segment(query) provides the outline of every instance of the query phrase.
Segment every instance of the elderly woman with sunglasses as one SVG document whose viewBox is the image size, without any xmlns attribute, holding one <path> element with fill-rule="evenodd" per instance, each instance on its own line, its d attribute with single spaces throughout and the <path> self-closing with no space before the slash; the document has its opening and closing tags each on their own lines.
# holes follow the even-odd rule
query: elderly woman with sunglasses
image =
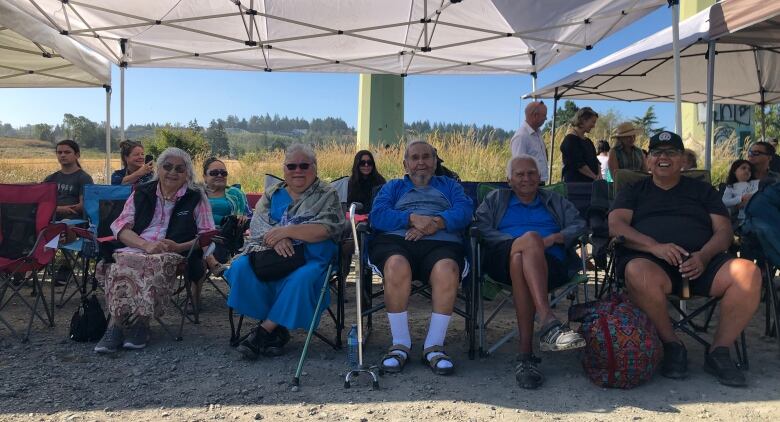
<svg viewBox="0 0 780 422">
<path fill-rule="evenodd" d="M 243 255 L 234 261 L 225 275 L 231 287 L 227 304 L 239 313 L 261 321 L 248 338 L 236 348 L 246 359 L 257 359 L 260 355 L 277 356 L 283 353 L 283 346 L 290 340 L 289 329 L 307 328 L 315 313 L 319 294 L 329 265 L 338 251 L 337 243 L 344 228 L 344 217 L 336 190 L 317 178 L 317 161 L 314 152 L 307 146 L 296 143 L 287 149 L 283 166 L 284 180 L 268 189 L 257 204 L 250 225 L 250 235 Z M 297 253 L 304 253 L 305 263 L 280 279 L 272 280 L 260 279 L 256 276 L 250 254 L 268 250 L 283 257 L 290 257 Z"/>
<path fill-rule="evenodd" d="M 198 234 L 215 229 L 209 203 L 202 189 L 195 184 L 193 165 L 189 155 L 183 150 L 176 148 L 168 148 L 158 157 L 155 177 L 152 181 L 138 185 L 133 193 L 128 198 L 120 215 L 111 225 L 111 229 L 120 244 L 112 256 L 114 262 L 97 269 L 98 277 L 104 282 L 108 311 L 111 316 L 109 326 L 94 350 L 99 353 L 114 353 L 121 347 L 128 349 L 139 349 L 145 347 L 148 340 L 150 318 L 161 316 L 175 286 L 175 278 L 178 265 L 184 261 Z M 190 280 L 200 280 L 205 274 L 201 250 L 196 248 L 187 262 L 187 275 Z"/>
</svg>

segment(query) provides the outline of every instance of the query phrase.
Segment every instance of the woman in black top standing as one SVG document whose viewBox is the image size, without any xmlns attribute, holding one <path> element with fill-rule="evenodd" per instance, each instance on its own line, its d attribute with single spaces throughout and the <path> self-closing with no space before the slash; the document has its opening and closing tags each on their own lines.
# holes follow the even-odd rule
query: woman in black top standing
<svg viewBox="0 0 780 422">
<path fill-rule="evenodd" d="M 589 107 L 583 107 L 578 110 L 571 122 L 571 129 L 564 139 L 560 147 L 563 161 L 562 177 L 565 182 L 592 182 L 600 178 L 600 164 L 597 158 L 597 154 L 593 142 L 584 135 L 591 131 L 595 126 L 599 115 Z"/>
</svg>

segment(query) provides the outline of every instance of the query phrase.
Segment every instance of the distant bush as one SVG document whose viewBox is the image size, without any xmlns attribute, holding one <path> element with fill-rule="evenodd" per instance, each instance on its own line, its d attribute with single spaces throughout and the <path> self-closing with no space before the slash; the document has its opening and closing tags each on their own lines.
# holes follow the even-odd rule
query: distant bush
<svg viewBox="0 0 780 422">
<path fill-rule="evenodd" d="M 189 153 L 193 160 L 198 161 L 205 159 L 211 153 L 211 147 L 206 139 L 201 132 L 197 132 L 191 129 L 185 128 L 162 128 L 156 129 L 153 137 L 142 139 L 147 153 L 158 157 L 166 148 L 173 147 L 177 147 Z"/>
</svg>

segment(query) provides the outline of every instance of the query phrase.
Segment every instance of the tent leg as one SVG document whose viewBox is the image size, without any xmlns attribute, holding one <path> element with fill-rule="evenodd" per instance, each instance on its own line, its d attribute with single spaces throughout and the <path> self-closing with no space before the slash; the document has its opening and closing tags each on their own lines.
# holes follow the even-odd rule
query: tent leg
<svg viewBox="0 0 780 422">
<path fill-rule="evenodd" d="M 675 105 L 675 132 L 681 136 L 682 136 L 681 111 L 681 89 L 680 58 L 679 35 L 679 0 L 668 0 L 671 8 L 672 18 L 673 45 L 674 63 L 674 73 L 675 95 L 674 99 Z"/>
<path fill-rule="evenodd" d="M 126 139 L 125 134 L 125 97 L 125 67 L 120 67 L 120 141 L 124 141 Z"/>
<path fill-rule="evenodd" d="M 713 104 L 715 52 L 716 46 L 715 42 L 710 41 L 708 47 L 708 54 L 707 58 L 708 62 L 707 73 L 707 94 L 705 110 L 706 114 L 705 133 L 705 140 L 704 163 L 706 170 L 710 170 L 712 166 L 713 129 Z"/>
<path fill-rule="evenodd" d="M 105 86 L 106 94 L 106 114 L 105 131 L 106 135 L 105 142 L 105 178 L 104 182 L 108 184 L 110 183 L 111 171 L 111 165 L 110 161 L 111 155 L 111 133 L 110 112 L 111 90 L 111 86 Z"/>
<path fill-rule="evenodd" d="M 548 183 L 552 184 L 553 174 L 553 167 L 554 153 L 555 143 L 556 125 L 557 105 L 559 97 L 558 94 L 558 87 L 555 88 L 553 103 L 553 111 L 552 124 L 550 145 L 548 161 Z"/>
</svg>

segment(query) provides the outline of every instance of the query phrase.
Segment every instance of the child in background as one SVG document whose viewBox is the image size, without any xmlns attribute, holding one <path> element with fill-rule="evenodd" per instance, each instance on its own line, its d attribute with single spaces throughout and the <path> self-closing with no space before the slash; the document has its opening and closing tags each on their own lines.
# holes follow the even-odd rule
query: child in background
<svg viewBox="0 0 780 422">
<path fill-rule="evenodd" d="M 745 219 L 744 208 L 754 193 L 758 190 L 759 184 L 759 180 L 754 178 L 753 166 L 749 161 L 742 159 L 738 159 L 732 163 L 726 181 L 727 185 L 724 192 L 722 200 L 732 215 L 732 226 L 735 229 L 742 225 Z"/>
</svg>

